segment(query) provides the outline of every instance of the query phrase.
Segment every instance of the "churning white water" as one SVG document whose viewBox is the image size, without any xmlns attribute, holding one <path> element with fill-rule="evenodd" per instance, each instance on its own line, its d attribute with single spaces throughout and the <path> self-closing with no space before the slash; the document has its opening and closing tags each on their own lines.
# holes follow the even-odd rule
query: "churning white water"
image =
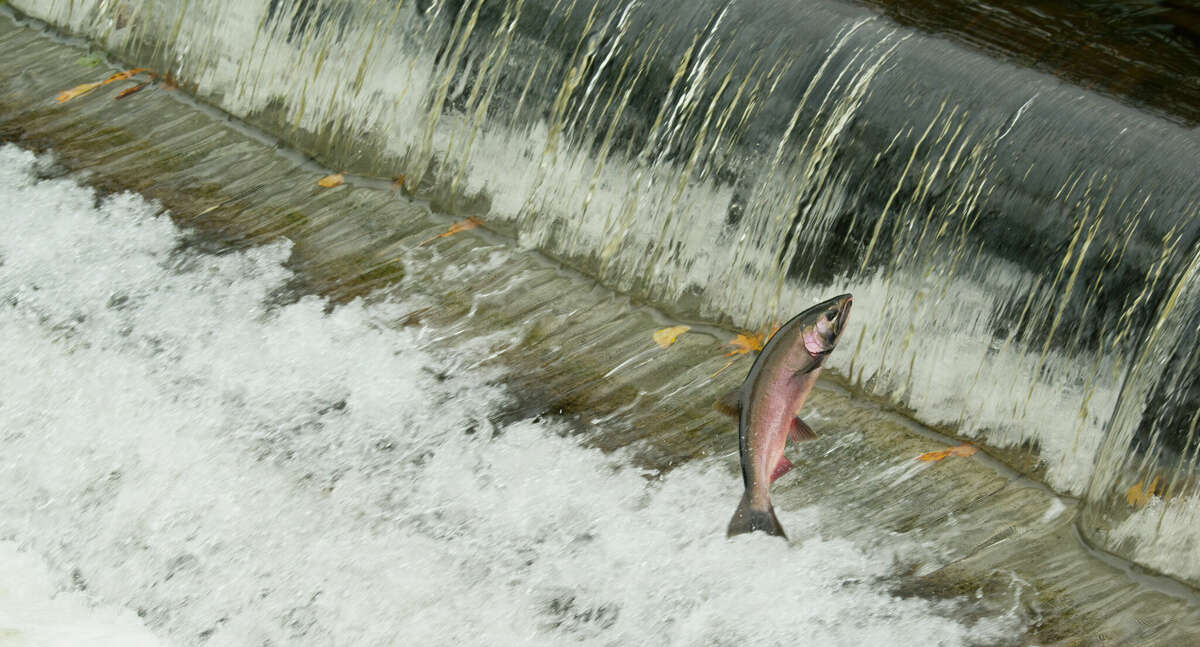
<svg viewBox="0 0 1200 647">
<path fill-rule="evenodd" d="M 0 645 L 561 645 L 1001 645 L 1018 639 L 1023 629 L 1013 615 L 981 615 L 970 600 L 931 601 L 890 595 L 896 562 L 924 547 L 823 536 L 820 508 L 779 511 L 792 543 L 763 536 L 723 537 L 741 481 L 726 459 L 692 463 L 657 478 L 631 466 L 627 457 L 581 446 L 557 420 L 525 420 L 498 429 L 488 419 L 508 398 L 501 369 L 481 369 L 477 361 L 518 336 L 463 340 L 452 353 L 428 351 L 428 340 L 446 332 L 398 324 L 426 301 L 390 297 L 332 307 L 319 297 L 286 298 L 288 243 L 214 255 L 197 251 L 157 205 L 130 194 L 100 197 L 71 178 L 43 179 L 39 174 L 51 161 L 11 146 L 0 148 L 0 606 Z"/>
</svg>

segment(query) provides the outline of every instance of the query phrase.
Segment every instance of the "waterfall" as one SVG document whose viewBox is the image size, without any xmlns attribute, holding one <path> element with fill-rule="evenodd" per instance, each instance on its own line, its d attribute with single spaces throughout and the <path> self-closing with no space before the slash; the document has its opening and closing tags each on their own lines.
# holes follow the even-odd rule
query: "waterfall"
<svg viewBox="0 0 1200 647">
<path fill-rule="evenodd" d="M 403 2 L 371 0 L 123 0 L 12 0 L 13 7 L 94 42 L 131 63 L 173 74 L 184 89 L 340 170 L 401 181 L 408 191 L 445 211 L 478 216 L 494 228 L 675 315 L 759 330 L 830 294 L 854 292 L 856 324 L 830 366 L 847 381 L 932 425 L 1032 457 L 1038 477 L 1060 492 L 1087 497 L 1084 534 L 1106 548 L 1194 582 L 1200 573 L 1172 571 L 1200 538 L 1172 515 L 1194 507 L 1195 418 L 1194 289 L 1200 192 L 1200 133 L 1158 114 L 894 22 L 871 9 L 830 0 L 762 4 L 727 0 L 430 0 Z"/>
</svg>

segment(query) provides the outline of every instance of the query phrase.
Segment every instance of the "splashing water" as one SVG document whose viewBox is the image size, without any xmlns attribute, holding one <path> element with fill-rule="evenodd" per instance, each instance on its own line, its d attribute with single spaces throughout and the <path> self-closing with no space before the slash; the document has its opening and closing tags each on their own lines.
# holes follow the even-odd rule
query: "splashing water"
<svg viewBox="0 0 1200 647">
<path fill-rule="evenodd" d="M 726 540 L 722 531 L 737 497 L 738 481 L 728 460 L 698 461 L 656 478 L 632 466 L 627 457 L 581 446 L 560 420 L 525 420 L 498 428 L 488 417 L 507 401 L 503 370 L 477 362 L 518 336 L 464 340 L 450 352 L 426 349 L 436 330 L 400 325 L 407 314 L 429 303 L 420 297 L 377 297 L 334 307 L 316 296 L 287 297 L 287 242 L 220 254 L 199 253 L 158 206 L 129 193 L 100 198 L 70 178 L 45 178 L 52 161 L 8 145 L 0 150 L 0 295 L 0 405 L 0 573 L 35 582 L 24 596 L 0 587 L 0 637 L 12 644 L 152 644 L 147 628 L 166 644 L 244 645 L 249 644 L 637 644 L 878 645 L 904 641 L 924 645 L 1006 644 L 1020 638 L 1022 626 L 1014 612 L 979 612 L 979 601 L 900 598 L 888 593 L 897 562 L 924 548 L 881 536 L 870 542 L 822 536 L 822 507 L 779 511 L 793 543 L 758 535 Z"/>
<path fill-rule="evenodd" d="M 74 591 L 58 591 L 44 563 L 37 557 L 19 549 L 13 541 L 0 542 L 0 642 L 6 645 L 36 645 L 48 647 L 67 647 L 84 644 L 99 645 L 121 645 L 125 647 L 156 647 L 162 644 L 141 622 L 132 611 L 101 606 L 93 608 L 85 593 Z"/>
</svg>

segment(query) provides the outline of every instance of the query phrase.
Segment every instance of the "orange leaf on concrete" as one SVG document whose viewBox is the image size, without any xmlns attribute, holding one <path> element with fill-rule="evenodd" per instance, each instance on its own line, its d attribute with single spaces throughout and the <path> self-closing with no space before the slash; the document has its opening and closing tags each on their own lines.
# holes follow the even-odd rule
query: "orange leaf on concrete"
<svg viewBox="0 0 1200 647">
<path fill-rule="evenodd" d="M 142 82 L 123 90 L 114 97 L 115 100 L 121 100 L 141 90 L 147 86 L 150 82 Z"/>
<path fill-rule="evenodd" d="M 924 453 L 916 458 L 920 461 L 933 462 L 942 460 L 949 456 L 968 457 L 977 453 L 978 449 L 975 445 L 964 444 L 955 446 L 943 450 Z"/>
<path fill-rule="evenodd" d="M 690 330 L 690 326 L 684 325 L 679 325 L 657 330 L 653 335 L 654 341 L 662 348 L 666 348 L 674 344 L 678 336 Z"/>
<path fill-rule="evenodd" d="M 128 79 L 138 74 L 146 72 L 151 72 L 150 68 L 134 68 L 126 71 L 115 73 L 109 77 L 104 82 L 105 84 L 120 80 Z"/>
<path fill-rule="evenodd" d="M 137 74 L 150 71 L 148 68 L 136 68 L 122 72 L 114 73 L 104 80 L 99 82 L 87 83 L 76 86 L 60 93 L 56 97 L 56 101 L 62 103 L 82 95 L 90 92 L 95 89 L 116 81 L 127 79 Z"/>
<path fill-rule="evenodd" d="M 740 332 L 736 337 L 728 342 L 728 345 L 735 347 L 732 351 L 728 352 L 725 356 L 746 354 L 752 351 L 757 351 L 762 349 L 763 345 L 763 335 L 748 335 Z"/>
<path fill-rule="evenodd" d="M 344 173 L 337 173 L 328 175 L 317 181 L 318 186 L 325 188 L 333 188 L 342 185 L 345 180 Z"/>
<path fill-rule="evenodd" d="M 479 226 L 482 222 L 476 217 L 470 217 L 466 219 L 455 223 L 450 226 L 447 231 L 437 236 L 439 238 L 448 236 L 467 230 L 473 229 Z"/>
<path fill-rule="evenodd" d="M 464 231 L 476 228 L 481 224 L 481 220 L 473 216 L 464 220 L 454 223 L 444 232 L 422 242 L 417 246 L 422 246 L 439 238 L 447 237 L 458 233 Z"/>
<path fill-rule="evenodd" d="M 92 91 L 97 88 L 102 86 L 105 82 L 93 82 L 79 85 L 59 93 L 55 99 L 57 102 L 62 103 Z"/>
</svg>

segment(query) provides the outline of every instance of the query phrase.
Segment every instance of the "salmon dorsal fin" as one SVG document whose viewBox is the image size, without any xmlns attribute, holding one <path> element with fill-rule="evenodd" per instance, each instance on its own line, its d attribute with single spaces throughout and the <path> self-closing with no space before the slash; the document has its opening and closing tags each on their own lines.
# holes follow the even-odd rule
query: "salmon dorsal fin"
<svg viewBox="0 0 1200 647">
<path fill-rule="evenodd" d="M 730 391 L 719 398 L 713 403 L 713 408 L 719 412 L 735 418 L 740 415 L 741 405 L 741 385 Z"/>
</svg>

